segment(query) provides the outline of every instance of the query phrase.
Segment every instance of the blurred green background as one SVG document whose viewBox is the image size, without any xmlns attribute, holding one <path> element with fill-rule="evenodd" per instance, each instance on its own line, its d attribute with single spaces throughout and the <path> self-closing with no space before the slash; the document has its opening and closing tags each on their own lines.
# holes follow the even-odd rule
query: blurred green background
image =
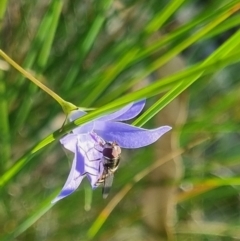
<svg viewBox="0 0 240 241">
<path fill-rule="evenodd" d="M 94 107 L 100 112 L 92 112 L 92 116 L 104 113 L 135 100 L 147 97 L 147 103 L 143 115 L 134 121 L 135 125 L 151 128 L 170 124 L 174 129 L 154 145 L 137 150 L 124 150 L 120 167 L 116 174 L 110 195 L 106 200 L 102 199 L 100 187 L 92 192 L 86 179 L 76 192 L 53 206 L 50 203 L 65 182 L 71 166 L 72 156 L 60 146 L 58 139 L 52 142 L 44 138 L 60 128 L 64 122 L 65 116 L 57 102 L 11 67 L 4 59 L 0 59 L 0 240 L 126 240 L 195 240 L 227 241 L 240 239 L 240 203 L 239 196 L 240 150 L 239 146 L 240 98 L 239 70 L 240 52 L 240 0 L 232 0 L 193 0 L 152 0 L 148 1 L 134 0 L 78 0 L 0 0 L 0 48 L 25 69 L 66 100 L 82 107 Z"/>
</svg>

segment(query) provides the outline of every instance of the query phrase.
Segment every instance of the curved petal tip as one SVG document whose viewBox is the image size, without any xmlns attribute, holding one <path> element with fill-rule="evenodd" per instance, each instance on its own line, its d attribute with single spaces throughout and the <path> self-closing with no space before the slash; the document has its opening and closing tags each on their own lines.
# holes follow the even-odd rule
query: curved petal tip
<svg viewBox="0 0 240 241">
<path fill-rule="evenodd" d="M 150 129 L 150 130 L 137 127 L 123 123 L 119 122 L 100 122 L 100 121 L 96 123 L 96 133 L 100 136 L 105 140 L 111 141 L 115 141 L 123 148 L 127 148 L 131 149 L 140 148 L 151 144 L 158 140 L 159 138 L 167 132 L 172 129 L 170 126 L 164 126 L 154 129 Z"/>
</svg>

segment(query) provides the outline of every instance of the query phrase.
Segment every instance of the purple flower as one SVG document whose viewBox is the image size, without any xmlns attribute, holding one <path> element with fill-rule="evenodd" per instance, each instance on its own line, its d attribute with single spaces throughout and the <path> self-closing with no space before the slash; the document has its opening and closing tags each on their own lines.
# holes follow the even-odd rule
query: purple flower
<svg viewBox="0 0 240 241">
<path fill-rule="evenodd" d="M 76 128 L 72 132 L 63 137 L 60 141 L 64 147 L 74 153 L 74 157 L 70 173 L 66 182 L 60 193 L 51 203 L 54 203 L 74 192 L 78 187 L 85 176 L 86 176 L 90 182 L 93 189 L 98 186 L 98 182 L 102 176 L 104 168 L 103 163 L 103 156 L 100 143 L 103 142 L 113 142 L 118 144 L 122 148 L 133 149 L 143 147 L 151 144 L 158 140 L 162 135 L 172 129 L 168 126 L 163 126 L 155 129 L 149 130 L 133 126 L 122 122 L 133 118 L 141 112 L 145 104 L 145 99 L 136 103 L 132 103 L 113 113 L 101 117 Z M 86 114 L 85 112 L 77 110 L 72 113 L 69 118 L 72 121 Z"/>
</svg>

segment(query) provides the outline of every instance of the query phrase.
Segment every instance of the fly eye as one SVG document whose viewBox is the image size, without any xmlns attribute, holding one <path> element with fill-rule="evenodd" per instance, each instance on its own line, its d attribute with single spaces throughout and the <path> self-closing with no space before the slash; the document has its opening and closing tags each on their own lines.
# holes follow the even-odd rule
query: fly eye
<svg viewBox="0 0 240 241">
<path fill-rule="evenodd" d="M 110 159 L 114 158 L 113 153 L 113 149 L 111 148 L 104 148 L 103 151 L 103 156 L 104 156 Z"/>
</svg>

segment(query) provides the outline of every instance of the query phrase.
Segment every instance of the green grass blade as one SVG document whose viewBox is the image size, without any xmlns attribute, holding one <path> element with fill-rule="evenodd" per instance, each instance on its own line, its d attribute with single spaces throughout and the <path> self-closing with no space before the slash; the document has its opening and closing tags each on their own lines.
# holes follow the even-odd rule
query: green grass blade
<svg viewBox="0 0 240 241">
<path fill-rule="evenodd" d="M 231 227 L 236 229 L 238 223 L 239 165 L 240 151 L 238 147 L 240 122 L 239 107 L 239 86 L 238 66 L 240 62 L 240 31 L 237 31 L 240 20 L 238 12 L 233 14 L 191 43 L 186 42 L 228 12 L 235 11 L 240 7 L 240 0 L 206 1 L 173 0 L 167 1 L 110 1 L 70 1 L 56 0 L 46 1 L 18 1 L 12 5 L 8 0 L 7 12 L 2 20 L 2 48 L 28 71 L 37 74 L 37 78 L 46 83 L 66 98 L 82 106 L 84 100 L 95 87 L 105 82 L 101 93 L 93 99 L 88 100 L 89 107 L 93 106 L 100 107 L 42 139 L 61 125 L 64 117 L 58 105 L 42 93 L 36 93 L 36 87 L 27 81 L 16 70 L 3 71 L 0 80 L 0 124 L 0 140 L 7 130 L 10 141 L 11 162 L 0 168 L 0 231 L 0 240 L 33 239 L 79 240 L 94 239 L 104 240 L 118 236 L 122 218 L 128 224 L 147 218 L 140 216 L 131 208 L 132 200 L 141 198 L 141 190 L 149 189 L 152 183 L 147 180 L 140 181 L 139 170 L 146 176 L 150 167 L 155 162 L 153 154 L 154 145 L 129 153 L 129 163 L 122 165 L 114 181 L 111 196 L 122 186 L 127 186 L 113 200 L 115 204 L 110 201 L 110 209 L 102 209 L 110 199 L 102 200 L 100 189 L 93 191 L 86 179 L 76 193 L 60 203 L 61 208 L 52 209 L 51 198 L 46 192 L 51 191 L 53 198 L 59 193 L 51 187 L 61 187 L 71 165 L 72 153 L 62 153 L 58 139 L 74 128 L 98 117 L 116 110 L 130 102 L 140 99 L 154 97 L 155 102 L 132 124 L 142 126 L 187 88 L 189 98 L 188 115 L 183 127 L 180 123 L 175 128 L 175 132 L 179 133 L 179 145 L 184 148 L 183 164 L 186 171 L 180 181 L 165 183 L 182 189 L 176 197 L 175 202 L 183 202 L 177 210 L 178 220 L 172 231 L 178 240 L 197 239 L 211 239 L 208 230 L 214 235 L 215 224 L 223 230 L 218 229 L 217 235 L 226 239 L 237 237 Z M 142 76 L 159 68 L 170 57 L 166 54 L 173 49 L 172 56 L 182 54 L 188 63 L 184 69 L 158 77 L 153 72 L 146 77 L 152 81 L 147 86 L 135 92 L 130 80 L 142 81 Z M 208 229 L 199 234 L 197 228 L 188 230 L 192 215 Z M 116 204 L 125 196 L 127 191 L 130 196 L 127 217 L 122 211 L 121 202 L 117 209 Z M 134 185 L 124 185 L 136 174 L 134 181 L 139 182 L 134 192 L 128 192 Z M 69 70 L 73 73 L 72 81 L 68 82 Z M 178 49 L 185 43 L 189 45 L 182 50 Z M 0 68 L 5 69 L 5 63 L 1 61 Z M 154 128 L 153 123 L 149 121 L 148 128 Z M 160 30 L 160 36 L 152 32 Z M 193 230 L 199 237 L 190 234 Z M 99 16 L 103 16 L 103 22 L 99 21 Z M 209 141 L 204 142 L 198 141 L 202 138 Z M 196 209 L 202 214 L 196 216 Z M 0 163 L 1 153 L 4 149 L 0 149 Z M 97 219 L 96 213 L 101 213 Z M 168 152 L 171 157 L 175 154 Z M 62 86 L 69 85 L 68 89 Z M 149 215 L 154 214 L 149 210 Z"/>
<path fill-rule="evenodd" d="M 63 5 L 63 1 L 59 0 L 55 0 L 53 3 L 52 10 L 52 20 L 50 25 L 48 29 L 45 29 L 45 32 L 48 32 L 44 40 L 43 45 L 39 54 L 38 60 L 38 64 L 41 69 L 45 67 L 46 64 L 49 57 L 51 48 L 53 43 L 53 41 L 56 31 L 58 25 L 59 19 L 62 9 Z"/>
<path fill-rule="evenodd" d="M 105 98 L 109 99 L 107 100 L 104 98 L 98 101 L 99 105 L 100 105 L 119 96 L 126 91 L 136 84 L 139 81 L 143 79 L 149 75 L 151 73 L 162 66 L 174 57 L 185 49 L 193 44 L 203 37 L 213 29 L 233 14 L 233 10 L 236 11 L 236 9 L 232 7 L 232 11 L 228 9 L 228 10 L 223 13 L 214 20 L 200 30 L 194 34 L 193 34 L 187 39 L 169 51 L 161 57 L 155 61 L 145 70 L 136 77 L 132 79 L 127 80 L 125 84 L 119 87 L 118 89 L 113 91 Z M 102 91 L 102 90 L 106 88 L 106 85 L 108 81 L 107 82 L 105 78 L 104 82 L 103 82 L 96 87 L 84 102 L 87 106 L 88 105 L 98 97 Z"/>
<path fill-rule="evenodd" d="M 113 1 L 114 0 L 107 0 L 105 1 L 100 1 L 100 8 L 103 10 L 99 12 L 99 13 L 95 18 L 93 23 L 89 29 L 88 33 L 86 35 L 85 39 L 79 45 L 78 50 L 78 54 L 79 56 L 77 66 L 80 66 L 82 62 L 86 56 L 89 52 L 92 46 L 104 23 L 106 19 L 105 14 L 106 16 L 106 12 L 110 7 Z M 71 68 L 67 76 L 66 80 L 63 84 L 62 88 L 66 90 L 68 90 L 72 85 L 78 74 L 80 70 L 80 68 Z"/>
<path fill-rule="evenodd" d="M 216 71 L 216 70 L 231 63 L 240 61 L 240 51 L 234 51 L 234 54 L 225 57 L 229 52 L 237 48 L 240 31 L 238 31 L 233 37 L 220 47 L 201 64 L 199 64 L 181 72 L 165 78 L 147 87 L 133 93 L 127 95 L 123 97 L 112 103 L 108 104 L 69 124 L 64 127 L 61 131 L 59 130 L 50 135 L 42 141 L 35 146 L 31 151 L 18 160 L 16 164 L 0 177 L 0 186 L 2 186 L 21 170 L 24 165 L 31 159 L 36 152 L 56 139 L 60 137 L 67 132 L 72 129 L 77 125 L 80 125 L 97 117 L 105 113 L 115 110 L 123 105 L 141 98 L 150 97 L 159 94 L 162 89 L 171 84 L 176 83 L 185 79 L 183 83 L 179 84 L 162 98 L 158 103 L 157 107 L 154 106 L 154 110 L 153 111 L 150 109 L 151 114 L 146 113 L 145 116 L 151 115 L 156 112 L 156 107 L 159 111 L 162 108 L 174 98 L 178 95 L 189 86 L 197 79 L 202 75 L 210 73 Z M 143 115 L 141 122 L 137 123 L 140 125 L 144 124 L 144 117 Z M 221 56 L 225 56 L 224 57 L 220 59 Z M 138 122 L 136 120 L 135 124 Z"/>
<path fill-rule="evenodd" d="M 228 11 L 237 4 L 239 3 L 238 0 L 235 0 L 217 10 L 215 9 L 208 12 L 204 12 L 204 14 L 200 13 L 201 14 L 195 18 L 197 19 L 195 19 L 171 33 L 162 37 L 161 39 L 154 42 L 148 47 L 140 52 L 139 53 L 137 57 L 136 55 L 136 60 L 138 61 L 155 52 L 165 45 L 178 38 L 185 35 L 190 31 L 192 32 L 192 30 L 199 26 L 206 24 L 206 21 L 210 22 L 214 20 L 217 16 L 227 11 Z M 221 29 L 222 25 L 223 27 L 225 23 L 224 21 L 223 23 L 215 28 L 210 32 L 204 36 L 203 35 L 203 39 L 205 39 L 213 33 L 219 32 L 221 31 L 217 28 Z"/>
<path fill-rule="evenodd" d="M 205 35 L 203 39 L 207 39 L 211 38 L 232 28 L 236 27 L 240 25 L 240 19 L 238 15 L 235 15 L 228 19 L 220 25 L 214 29 L 209 33 Z"/>
<path fill-rule="evenodd" d="M 90 113 L 87 115 L 80 118 L 75 121 L 70 123 L 60 130 L 55 131 L 54 133 L 50 135 L 40 142 L 31 150 L 25 155 L 17 161 L 15 165 L 6 172 L 0 177 L 0 186 L 3 186 L 15 176 L 31 159 L 38 151 L 55 140 L 59 138 L 69 131 L 76 127 L 76 126 L 81 125 L 98 117 L 105 113 L 113 111 L 121 107 L 130 102 L 135 101 L 139 99 L 151 97 L 156 95 L 160 93 L 162 89 L 171 84 L 182 80 L 182 75 L 185 78 L 193 76 L 196 76 L 196 74 L 202 73 L 202 75 L 208 74 L 222 68 L 227 65 L 238 62 L 240 61 L 240 51 L 236 51 L 235 54 L 230 55 L 220 60 L 214 61 L 212 63 L 192 68 L 186 72 L 174 76 L 168 77 L 161 81 L 153 84 L 145 88 L 127 95 Z M 169 101 L 169 98 L 172 98 L 173 95 L 177 96 L 177 92 L 179 94 L 186 88 L 183 86 L 181 86 L 171 94 L 165 101 Z M 189 82 L 184 82 L 185 86 L 188 86 L 193 83 L 192 80 Z"/>
<path fill-rule="evenodd" d="M 1 23 L 2 25 L 3 18 L 5 14 L 8 2 L 8 0 L 1 0 L 0 3 L 0 30 L 2 28 Z"/>
<path fill-rule="evenodd" d="M 194 79 L 191 83 L 190 80 L 187 85 L 185 85 L 182 83 L 178 84 L 177 86 L 173 88 L 165 95 L 156 102 L 146 111 L 139 117 L 133 122 L 133 126 L 134 125 L 141 127 L 157 114 L 162 109 L 168 104 L 175 98 L 178 96 L 179 93 L 179 89 L 181 92 L 182 88 L 184 90 L 194 82 Z"/>
<path fill-rule="evenodd" d="M 1 172 L 6 169 L 5 168 L 10 160 L 11 153 L 11 149 L 10 140 L 11 142 L 10 130 L 8 112 L 8 104 L 6 92 L 6 85 L 3 72 L 1 70 L 0 72 L 0 168 Z"/>
<path fill-rule="evenodd" d="M 156 15 L 155 16 L 148 24 L 145 29 L 146 34 L 149 35 L 149 34 L 154 32 L 160 29 L 163 25 L 169 18 L 172 14 L 176 12 L 176 10 L 187 0 L 172 0 L 163 10 Z"/>
<path fill-rule="evenodd" d="M 38 151 L 55 140 L 53 133 L 45 138 L 40 142 L 37 144 L 28 152 L 22 157 L 6 172 L 0 177 L 0 186 L 3 186 L 9 181 L 31 160 Z M 60 132 L 58 131 L 57 131 L 56 134 Z"/>
<path fill-rule="evenodd" d="M 135 120 L 133 124 L 135 125 L 142 126 L 154 116 L 162 109 L 168 104 L 185 90 L 199 78 L 202 74 L 203 73 L 200 73 L 193 77 L 189 78 L 181 83 L 177 85 L 161 98 L 152 106 L 144 113 L 137 119 Z M 202 65 L 204 66 L 208 63 L 214 60 L 225 56 L 230 52 L 237 48 L 239 44 L 238 42 L 240 37 L 240 31 L 238 31 L 226 42 L 221 46 L 211 55 L 206 59 Z"/>
<path fill-rule="evenodd" d="M 26 219 L 16 228 L 15 228 L 13 232 L 7 235 L 0 239 L 3 241 L 10 241 L 17 237 L 25 231 L 30 227 L 38 220 L 55 205 L 50 203 L 53 199 L 59 192 L 59 190 L 57 190 L 54 192 L 37 207 L 35 212 L 32 214 Z"/>
<path fill-rule="evenodd" d="M 44 17 L 41 23 L 38 31 L 33 41 L 32 47 L 29 51 L 23 63 L 23 67 L 28 69 L 32 67 L 40 51 L 40 57 L 38 58 L 39 64 L 38 73 L 42 73 L 41 72 L 45 66 L 50 53 L 50 48 L 52 45 L 53 38 L 54 36 L 62 6 L 62 1 L 57 0 L 49 6 L 49 10 Z M 26 93 L 25 91 L 25 97 L 16 115 L 15 122 L 13 126 L 13 133 L 16 133 L 19 128 L 23 125 L 28 116 L 32 106 L 32 102 L 31 99 L 33 95 L 39 89 L 34 85 L 30 84 Z M 25 76 L 20 75 L 16 81 L 17 87 L 22 85 Z M 18 97 L 16 95 L 12 95 L 12 101 Z M 40 46 L 43 44 L 43 47 Z"/>
<path fill-rule="evenodd" d="M 201 116 L 196 119 L 192 119 L 188 120 L 188 122 L 184 127 L 184 131 L 189 131 L 194 128 L 197 129 L 203 128 L 207 129 L 210 124 L 211 128 L 211 132 L 213 130 L 213 126 L 209 122 L 209 120 L 213 120 L 223 113 L 224 113 L 238 105 L 238 96 L 240 91 L 240 87 L 236 85 L 236 88 L 232 91 L 228 92 L 227 95 L 220 95 L 220 96 L 214 108 L 210 108 L 208 104 L 202 107 L 204 111 L 201 115 Z M 238 124 L 234 123 L 234 121 L 231 122 L 233 122 L 230 126 L 227 122 L 225 127 L 221 122 L 221 125 L 216 126 L 215 124 L 214 129 L 215 127 L 214 131 L 220 131 L 222 128 L 222 131 L 226 130 L 226 128 L 227 128 L 233 131 L 237 131 L 239 128 Z"/>
</svg>

